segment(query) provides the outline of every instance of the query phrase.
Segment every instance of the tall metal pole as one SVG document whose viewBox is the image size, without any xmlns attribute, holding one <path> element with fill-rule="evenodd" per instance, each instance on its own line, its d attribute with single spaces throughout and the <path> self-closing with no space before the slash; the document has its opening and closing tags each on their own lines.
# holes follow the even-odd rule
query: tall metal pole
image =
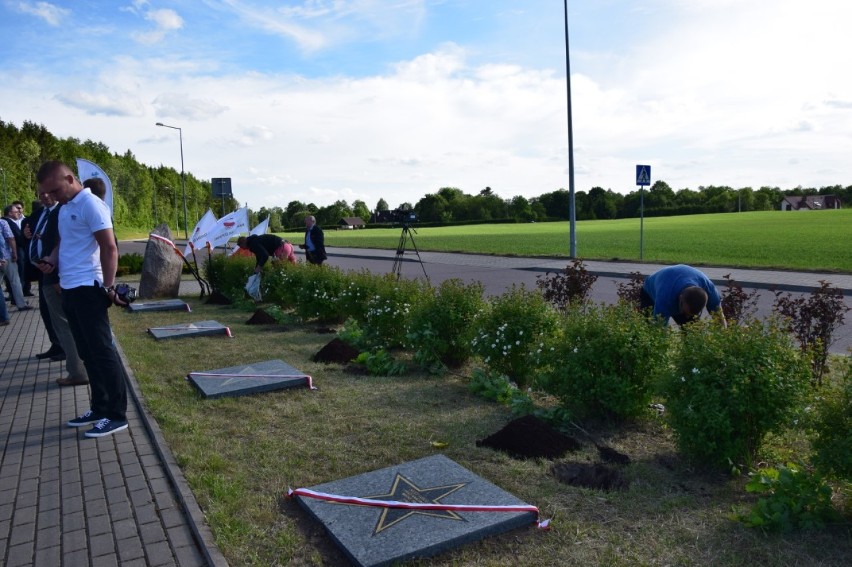
<svg viewBox="0 0 852 567">
<path fill-rule="evenodd" d="M 187 202 L 185 186 L 185 182 L 184 159 L 182 143 L 182 128 L 168 125 L 159 122 L 155 124 L 161 127 L 165 127 L 178 130 L 179 132 L 181 163 L 181 181 L 183 198 L 184 218 L 184 223 L 185 239 L 188 240 L 188 221 Z"/>
<path fill-rule="evenodd" d="M 569 196 L 570 258 L 576 258 L 576 216 L 575 197 L 574 174 L 573 139 L 572 109 L 571 96 L 571 81 L 570 62 L 569 39 L 568 16 L 567 0 L 564 0 L 565 32 L 566 68 L 567 100 L 568 151 L 569 163 Z"/>
</svg>

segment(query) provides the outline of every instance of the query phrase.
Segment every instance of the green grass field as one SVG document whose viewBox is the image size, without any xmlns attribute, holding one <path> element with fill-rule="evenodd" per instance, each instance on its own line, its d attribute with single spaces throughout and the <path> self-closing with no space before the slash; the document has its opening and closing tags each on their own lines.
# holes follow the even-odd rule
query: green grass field
<svg viewBox="0 0 852 567">
<path fill-rule="evenodd" d="M 740 267 L 782 268 L 799 270 L 852 272 L 852 209 L 814 212 L 786 212 L 776 211 L 646 218 L 644 222 L 644 261 L 658 263 L 683 263 Z M 531 256 L 569 256 L 569 223 L 489 224 L 434 228 L 416 228 L 415 242 L 419 250 Z M 576 224 L 577 255 L 584 259 L 639 261 L 640 237 L 640 219 L 620 219 L 609 221 L 581 221 Z M 400 237 L 400 227 L 356 231 L 326 230 L 326 244 L 330 246 L 395 249 Z"/>
</svg>

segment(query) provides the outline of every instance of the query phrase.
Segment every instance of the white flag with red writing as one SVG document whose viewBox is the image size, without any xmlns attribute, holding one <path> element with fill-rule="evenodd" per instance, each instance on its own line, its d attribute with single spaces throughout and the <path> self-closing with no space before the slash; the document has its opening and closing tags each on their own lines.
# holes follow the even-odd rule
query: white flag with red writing
<svg viewBox="0 0 852 567">
<path fill-rule="evenodd" d="M 249 220 L 247 207 L 244 207 L 225 216 L 218 220 L 215 227 L 210 231 L 210 235 L 208 241 L 213 248 L 227 243 L 231 238 L 249 230 Z"/>
<path fill-rule="evenodd" d="M 208 210 L 196 225 L 188 242 L 184 251 L 184 256 L 191 255 L 191 248 L 199 249 L 205 247 L 210 238 L 210 233 L 216 227 L 217 220 L 212 210 Z"/>
</svg>

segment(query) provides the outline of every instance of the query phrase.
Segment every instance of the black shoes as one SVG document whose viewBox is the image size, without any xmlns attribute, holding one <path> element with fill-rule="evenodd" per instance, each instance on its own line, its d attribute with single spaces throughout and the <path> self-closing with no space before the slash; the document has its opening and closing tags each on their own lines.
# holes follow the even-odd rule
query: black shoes
<svg viewBox="0 0 852 567">
<path fill-rule="evenodd" d="M 54 347 L 56 346 L 51 346 L 51 348 L 44 352 L 36 355 L 36 359 L 46 359 L 48 358 L 52 360 L 64 360 L 64 351 L 60 348 Z M 63 358 L 55 358 L 61 356 Z"/>
</svg>

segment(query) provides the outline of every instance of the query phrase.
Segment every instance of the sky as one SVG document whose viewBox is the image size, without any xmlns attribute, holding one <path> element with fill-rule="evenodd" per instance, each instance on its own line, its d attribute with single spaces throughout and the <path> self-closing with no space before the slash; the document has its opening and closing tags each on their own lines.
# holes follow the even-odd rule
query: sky
<svg viewBox="0 0 852 567">
<path fill-rule="evenodd" d="M 141 163 L 181 168 L 181 137 L 186 171 L 201 179 L 231 177 L 234 197 L 252 208 L 286 206 L 292 200 L 324 206 L 339 200 L 363 200 L 371 210 L 383 198 L 393 208 L 451 186 L 473 195 L 488 187 L 503 198 L 532 197 L 570 186 L 564 4 L 555 0 L 66 0 L 56 1 L 0 0 L 0 120 L 21 126 L 24 120 L 42 124 L 55 135 L 105 143 L 115 154 L 130 151 Z M 828 0 L 568 0 L 574 189 L 583 192 L 597 186 L 623 193 L 636 190 L 636 164 L 651 165 L 651 182 L 662 179 L 676 190 L 711 185 L 794 188 L 852 184 L 852 47 L 848 32 L 852 3 Z M 158 121 L 182 130 L 156 127 Z"/>
</svg>

